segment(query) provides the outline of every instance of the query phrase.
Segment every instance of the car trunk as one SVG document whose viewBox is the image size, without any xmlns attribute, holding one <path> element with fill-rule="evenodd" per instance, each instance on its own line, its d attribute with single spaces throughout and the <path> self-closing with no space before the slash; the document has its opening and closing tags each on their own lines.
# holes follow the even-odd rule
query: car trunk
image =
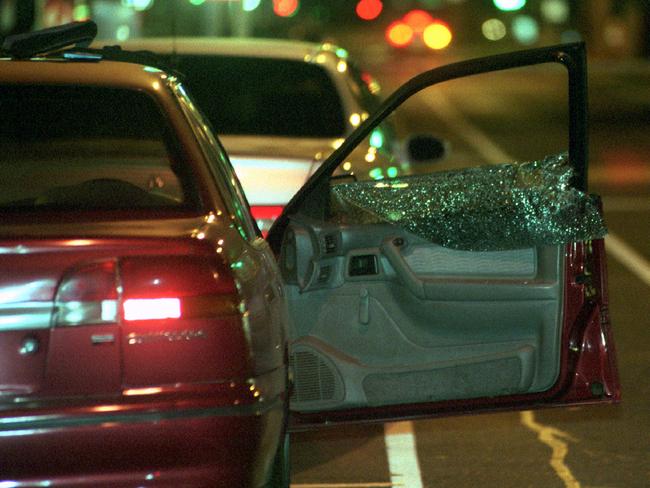
<svg viewBox="0 0 650 488">
<path fill-rule="evenodd" d="M 204 242 L 189 237 L 202 219 L 193 218 L 152 222 L 139 221 L 14 227 L 2 226 L 2 235 L 23 235 L 1 239 L 2 259 L 0 263 L 0 401 L 11 402 L 24 398 L 115 395 L 173 384 L 189 384 L 218 381 L 245 375 L 248 352 L 237 308 L 237 292 L 229 271 Z M 90 238 L 78 238 L 79 235 L 94 235 Z"/>
</svg>

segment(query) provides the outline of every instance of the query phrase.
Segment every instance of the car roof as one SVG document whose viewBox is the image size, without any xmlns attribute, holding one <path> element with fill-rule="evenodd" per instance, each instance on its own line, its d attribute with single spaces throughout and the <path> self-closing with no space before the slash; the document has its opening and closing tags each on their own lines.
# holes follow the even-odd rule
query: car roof
<svg viewBox="0 0 650 488">
<path fill-rule="evenodd" d="M 146 50 L 160 53 L 201 54 L 244 56 L 307 61 L 320 54 L 330 54 L 335 57 L 339 57 L 342 52 L 339 47 L 331 43 L 318 43 L 284 39 L 243 38 L 187 37 L 177 38 L 162 37 L 158 38 L 149 38 L 133 39 L 117 43 L 126 50 Z M 116 43 L 109 41 L 96 41 L 93 45 L 110 45 Z"/>
<path fill-rule="evenodd" d="M 0 59 L 0 83 L 18 83 L 41 84 L 47 83 L 62 84 L 80 84 L 87 85 L 129 88 L 155 91 L 158 84 L 169 75 L 159 69 L 144 65 L 127 62 L 102 60 L 82 61 L 75 61 L 56 58 L 34 58 L 26 60 L 20 60 Z"/>
</svg>

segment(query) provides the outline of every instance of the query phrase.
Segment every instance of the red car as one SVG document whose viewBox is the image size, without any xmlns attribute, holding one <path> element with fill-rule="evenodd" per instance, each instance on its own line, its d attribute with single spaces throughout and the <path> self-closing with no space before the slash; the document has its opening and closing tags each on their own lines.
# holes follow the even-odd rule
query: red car
<svg viewBox="0 0 650 488">
<path fill-rule="evenodd" d="M 287 428 L 312 428 L 324 423 L 378 421 L 492 410 L 617 401 L 620 395 L 608 316 L 602 218 L 598 201 L 586 193 L 585 58 L 582 44 L 558 46 L 469 61 L 425 72 L 398 90 L 338 148 L 287 206 L 265 240 L 257 228 L 228 157 L 176 76 L 153 65 L 125 61 L 129 53 L 64 47 L 93 37 L 91 22 L 6 39 L 0 73 L 0 486 L 213 486 L 236 487 L 288 486 Z M 353 151 L 385 117 L 413 95 L 437 83 L 471 75 L 543 63 L 559 63 L 569 71 L 569 152 L 520 165 L 507 164 L 389 179 L 329 178 L 339 166 L 360 155 Z M 411 148 L 425 161 L 431 145 L 425 136 Z"/>
</svg>

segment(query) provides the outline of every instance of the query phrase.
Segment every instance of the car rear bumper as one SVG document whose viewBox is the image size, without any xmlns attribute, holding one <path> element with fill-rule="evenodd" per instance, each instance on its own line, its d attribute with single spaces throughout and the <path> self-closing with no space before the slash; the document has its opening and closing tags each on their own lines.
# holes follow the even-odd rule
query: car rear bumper
<svg viewBox="0 0 650 488">
<path fill-rule="evenodd" d="M 117 406 L 101 405 L 72 414 L 49 414 L 0 417 L 0 486 L 23 487 L 29 486 L 72 487 L 182 487 L 186 486 L 235 487 L 261 486 L 275 454 L 284 424 L 284 393 L 252 403 L 224 405 L 217 399 L 196 402 L 179 400 L 164 406 L 152 403 L 150 409 L 142 405 L 128 409 L 112 408 Z"/>
</svg>

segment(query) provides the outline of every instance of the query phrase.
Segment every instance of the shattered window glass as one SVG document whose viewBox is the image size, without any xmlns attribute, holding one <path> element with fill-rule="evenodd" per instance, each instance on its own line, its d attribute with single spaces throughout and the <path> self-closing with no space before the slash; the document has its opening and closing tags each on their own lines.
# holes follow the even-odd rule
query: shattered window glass
<svg viewBox="0 0 650 488">
<path fill-rule="evenodd" d="M 552 63 L 476 75 L 440 83 L 421 90 L 398 107 L 386 120 L 395 128 L 400 144 L 390 149 L 373 144 L 374 131 L 348 156 L 339 173 L 347 172 L 349 178 L 332 180 L 332 220 L 348 223 L 393 223 L 430 241 L 452 249 L 479 251 L 509 250 L 564 243 L 601 237 L 606 233 L 597 198 L 579 191 L 571 186 L 574 171 L 565 151 L 569 146 L 568 77 L 565 67 Z"/>
<path fill-rule="evenodd" d="M 584 193 L 569 185 L 573 172 L 566 153 L 531 162 L 490 165 L 462 170 L 403 177 L 384 181 L 361 181 L 336 185 L 332 189 L 332 203 L 333 219 L 341 223 L 393 223 L 419 236 L 446 247 L 462 250 L 487 251 L 518 249 L 535 246 L 554 245 L 603 237 L 607 231 L 600 212 L 597 197 Z"/>
</svg>

